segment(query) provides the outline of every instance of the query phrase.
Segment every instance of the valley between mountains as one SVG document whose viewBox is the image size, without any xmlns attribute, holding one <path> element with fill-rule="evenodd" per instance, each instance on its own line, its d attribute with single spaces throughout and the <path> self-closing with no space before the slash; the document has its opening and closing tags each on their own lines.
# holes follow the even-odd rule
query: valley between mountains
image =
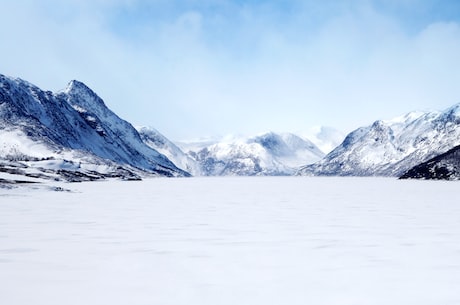
<svg viewBox="0 0 460 305">
<path fill-rule="evenodd" d="M 460 176 L 458 149 L 460 142 L 460 103 L 443 111 L 425 112 L 413 112 L 394 119 L 385 121 L 379 120 L 368 126 L 360 127 L 346 136 L 331 128 L 324 128 L 311 140 L 296 134 L 269 132 L 255 136 L 210 139 L 201 141 L 174 143 L 152 127 L 135 127 L 109 109 L 104 101 L 91 89 L 81 82 L 72 80 L 65 89 L 59 92 L 45 91 L 22 79 L 0 75 L 0 185 L 9 189 L 19 184 L 39 183 L 45 181 L 90 181 L 114 178 L 125 180 L 139 180 L 145 177 L 234 176 L 378 176 L 410 178 L 459 180 Z M 330 151 L 324 151 L 320 148 L 336 147 Z"/>
</svg>

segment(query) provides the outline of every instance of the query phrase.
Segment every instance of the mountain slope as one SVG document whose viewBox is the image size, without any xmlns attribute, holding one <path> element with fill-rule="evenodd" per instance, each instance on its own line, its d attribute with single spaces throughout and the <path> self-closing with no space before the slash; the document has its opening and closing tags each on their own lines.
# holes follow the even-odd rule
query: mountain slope
<svg viewBox="0 0 460 305">
<path fill-rule="evenodd" d="M 373 176 L 399 176 L 410 168 L 435 156 L 445 152 L 460 143 L 460 103 L 442 112 L 430 112 L 426 113 L 414 112 L 390 121 L 377 121 L 370 126 L 359 128 L 348 135 L 342 143 L 322 160 L 314 164 L 305 166 L 299 170 L 298 174 L 303 175 Z"/>
<path fill-rule="evenodd" d="M 442 154 L 414 167 L 402 175 L 399 179 L 425 179 L 448 180 L 460 180 L 460 146 L 456 146 L 456 147 L 443 154 Z"/>
<path fill-rule="evenodd" d="M 200 176 L 201 172 L 199 164 L 189 155 L 185 153 L 175 144 L 155 129 L 151 127 L 136 127 L 143 142 L 152 148 L 164 155 L 176 165 L 177 167 L 186 171 L 194 176 Z"/>
<path fill-rule="evenodd" d="M 56 94 L 48 91 L 44 91 L 26 81 L 0 75 L 0 135 L 2 140 L 0 150 L 0 159 L 9 160 L 14 159 L 28 167 L 36 166 L 54 171 L 60 170 L 57 162 L 36 164 L 29 163 L 47 160 L 65 160 L 75 163 L 74 168 L 76 172 L 81 171 L 99 172 L 101 176 L 116 174 L 117 171 L 145 173 L 163 176 L 182 176 L 188 174 L 180 170 L 164 156 L 143 143 L 134 127 L 114 114 L 94 92 L 82 83 L 77 81 L 72 81 L 65 90 Z M 92 169 L 84 169 L 85 166 Z"/>
</svg>

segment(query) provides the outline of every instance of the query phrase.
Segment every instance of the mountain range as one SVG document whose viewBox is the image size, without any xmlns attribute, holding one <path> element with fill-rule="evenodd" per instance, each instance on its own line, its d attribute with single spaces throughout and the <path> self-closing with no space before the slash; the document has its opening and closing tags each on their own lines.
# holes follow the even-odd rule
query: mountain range
<svg viewBox="0 0 460 305">
<path fill-rule="evenodd" d="M 250 137 L 230 137 L 210 139 L 203 141 L 174 143 L 152 127 L 134 127 L 111 111 L 100 97 L 83 83 L 75 80 L 70 82 L 66 89 L 55 93 L 43 90 L 23 80 L 0 75 L 0 183 L 19 181 L 25 183 L 35 182 L 45 179 L 73 181 L 95 180 L 113 177 L 129 180 L 136 180 L 146 176 L 184 177 L 189 176 L 236 176 L 287 175 L 330 176 L 389 176 L 411 178 L 455 178 L 458 173 L 458 148 L 452 149 L 460 144 L 460 103 L 440 112 L 413 112 L 388 121 L 379 120 L 368 126 L 361 127 L 352 132 L 339 144 L 340 133 L 330 128 L 319 128 L 313 137 L 314 142 L 295 134 L 270 132 Z M 325 155 L 319 147 L 330 153 Z"/>
<path fill-rule="evenodd" d="M 293 134 L 287 133 L 277 134 L 279 133 L 270 132 L 253 137 L 230 139 L 212 144 L 198 150 L 188 152 L 200 164 L 203 174 L 208 176 L 237 175 L 251 176 L 258 175 L 291 175 L 303 164 L 316 162 L 322 158 L 324 154 L 318 147 L 308 140 Z"/>
</svg>

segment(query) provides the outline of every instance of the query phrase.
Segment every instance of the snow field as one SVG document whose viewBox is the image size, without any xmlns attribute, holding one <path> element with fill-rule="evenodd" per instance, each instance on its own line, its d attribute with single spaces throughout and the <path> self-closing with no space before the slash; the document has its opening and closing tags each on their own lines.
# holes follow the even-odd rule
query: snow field
<svg viewBox="0 0 460 305">
<path fill-rule="evenodd" d="M 455 182 L 404 181 L 376 178 L 259 177 L 150 179 L 139 182 L 112 181 L 60 185 L 75 191 L 69 193 L 22 189 L 8 190 L 0 188 L 0 294 L 3 304 L 25 305 L 98 304 L 224 305 L 289 304 L 346 305 L 415 304 L 419 305 L 460 304 L 460 207 L 458 203 L 459 187 Z"/>
</svg>

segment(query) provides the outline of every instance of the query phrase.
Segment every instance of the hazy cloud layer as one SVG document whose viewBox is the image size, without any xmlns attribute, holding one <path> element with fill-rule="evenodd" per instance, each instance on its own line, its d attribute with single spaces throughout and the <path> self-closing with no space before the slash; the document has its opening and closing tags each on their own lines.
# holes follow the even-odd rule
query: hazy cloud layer
<svg viewBox="0 0 460 305">
<path fill-rule="evenodd" d="M 86 83 L 105 99 L 106 103 L 121 116 L 137 124 L 152 125 L 174 139 L 229 133 L 251 133 L 269 130 L 297 131 L 321 124 L 334 126 L 346 131 L 380 118 L 389 118 L 414 109 L 442 109 L 460 101 L 460 54 L 460 4 L 456 1 L 423 1 L 419 0 L 389 1 L 228 1 L 106 0 L 34 1 L 21 0 L 3 3 L 0 14 L 1 64 L 0 72 L 29 80 L 45 89 L 56 90 L 64 88 L 69 79 L 78 79 Z"/>
</svg>

